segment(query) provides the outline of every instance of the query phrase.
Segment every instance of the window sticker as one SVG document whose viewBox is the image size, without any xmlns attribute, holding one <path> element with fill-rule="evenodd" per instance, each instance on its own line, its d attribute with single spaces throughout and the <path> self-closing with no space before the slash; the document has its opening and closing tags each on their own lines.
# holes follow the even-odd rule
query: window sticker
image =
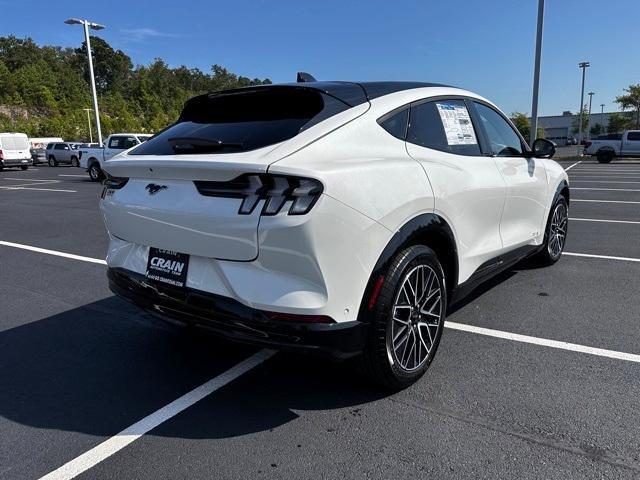
<svg viewBox="0 0 640 480">
<path fill-rule="evenodd" d="M 455 105 L 443 103 L 436 103 L 444 128 L 446 135 L 447 141 L 449 145 L 476 145 L 477 141 L 471 120 L 466 106 L 460 105 Z"/>
</svg>

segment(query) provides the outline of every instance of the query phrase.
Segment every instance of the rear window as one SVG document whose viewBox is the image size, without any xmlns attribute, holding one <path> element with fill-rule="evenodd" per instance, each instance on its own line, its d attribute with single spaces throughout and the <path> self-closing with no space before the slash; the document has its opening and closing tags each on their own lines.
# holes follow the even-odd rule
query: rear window
<svg viewBox="0 0 640 480">
<path fill-rule="evenodd" d="M 216 93 L 196 97 L 187 102 L 178 122 L 159 133 L 130 152 L 131 155 L 166 155 L 220 153 L 233 153 L 253 150 L 282 142 L 294 137 L 303 130 L 351 107 L 349 105 L 321 91 L 306 87 L 263 87 L 256 89 L 242 89 Z"/>
<path fill-rule="evenodd" d="M 23 137 L 11 137 L 7 136 L 0 139 L 3 149 L 8 150 L 26 150 L 30 149 L 29 144 L 27 139 Z"/>
<path fill-rule="evenodd" d="M 640 131 L 636 131 L 638 132 L 628 132 L 628 134 L 627 139 L 631 141 L 639 141 L 640 139 Z"/>
</svg>

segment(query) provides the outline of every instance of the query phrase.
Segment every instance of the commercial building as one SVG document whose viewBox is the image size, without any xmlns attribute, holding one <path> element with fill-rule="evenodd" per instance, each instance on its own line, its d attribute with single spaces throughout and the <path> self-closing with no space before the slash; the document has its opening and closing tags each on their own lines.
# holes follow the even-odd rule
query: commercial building
<svg viewBox="0 0 640 480">
<path fill-rule="evenodd" d="M 577 138 L 578 134 L 574 132 L 574 125 L 578 126 L 579 120 L 577 114 L 573 114 L 566 110 L 562 115 L 550 116 L 542 116 L 538 117 L 538 122 L 540 127 L 544 128 L 545 132 L 545 138 L 553 141 L 559 145 L 565 145 L 570 137 Z M 591 126 L 600 124 L 606 127 L 609 122 L 609 116 L 615 113 L 621 112 L 607 112 L 601 113 L 592 111 L 591 116 Z M 582 136 L 588 138 L 588 131 L 584 131 Z"/>
</svg>

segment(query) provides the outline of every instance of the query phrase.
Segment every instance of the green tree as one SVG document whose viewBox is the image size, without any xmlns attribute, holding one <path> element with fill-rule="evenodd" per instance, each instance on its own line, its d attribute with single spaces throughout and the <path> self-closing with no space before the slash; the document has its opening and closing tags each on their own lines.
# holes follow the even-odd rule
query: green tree
<svg viewBox="0 0 640 480">
<path fill-rule="evenodd" d="M 630 127 L 629 126 L 630 122 L 630 118 L 623 112 L 621 113 L 614 113 L 610 114 L 608 120 L 607 133 L 619 133 Z"/>
<path fill-rule="evenodd" d="M 615 101 L 619 104 L 622 109 L 624 110 L 628 108 L 635 111 L 635 119 L 634 128 L 640 129 L 640 83 L 636 84 L 633 84 L 623 90 L 627 93 L 623 95 L 616 97 Z"/>
<path fill-rule="evenodd" d="M 595 123 L 590 129 L 590 134 L 592 137 L 595 136 L 601 135 L 604 131 L 604 130 L 603 126 L 599 123 Z"/>
<path fill-rule="evenodd" d="M 510 117 L 511 120 L 524 138 L 528 142 L 530 141 L 531 121 L 528 114 L 520 112 L 513 112 Z M 545 138 L 545 134 L 544 127 L 539 125 L 537 129 L 537 133 L 536 138 Z"/>
<path fill-rule="evenodd" d="M 93 106 L 88 81 L 87 53 L 83 45 L 76 49 L 54 46 L 39 46 L 28 38 L 9 37 L 0 37 L 0 118 L 0 130 L 21 131 L 33 136 L 59 136 L 69 140 L 89 140 L 86 113 L 81 109 Z M 183 66 L 172 68 L 161 59 L 157 59 L 149 65 L 133 67 L 131 60 L 123 51 L 113 49 L 104 39 L 91 36 L 94 65 L 104 135 L 121 131 L 156 132 L 176 120 L 186 100 L 195 95 L 215 90 L 270 83 L 269 79 L 251 79 L 237 75 L 218 65 L 214 65 L 210 74 Z"/>
<path fill-rule="evenodd" d="M 585 104 L 582 108 L 582 129 L 583 137 L 587 133 L 588 115 L 589 114 L 587 105 Z M 580 114 L 578 113 L 575 118 L 572 122 L 572 133 L 576 134 L 579 133 L 580 121 Z"/>
</svg>

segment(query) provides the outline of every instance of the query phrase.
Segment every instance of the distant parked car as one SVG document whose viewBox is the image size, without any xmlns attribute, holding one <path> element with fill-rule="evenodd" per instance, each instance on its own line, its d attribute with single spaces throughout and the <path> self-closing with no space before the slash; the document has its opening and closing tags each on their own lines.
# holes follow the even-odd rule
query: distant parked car
<svg viewBox="0 0 640 480">
<path fill-rule="evenodd" d="M 50 167 L 55 167 L 63 163 L 70 164 L 76 167 L 79 167 L 79 156 L 78 143 L 66 142 L 57 142 L 53 143 L 49 143 L 46 148 L 46 155 L 47 161 Z"/>
<path fill-rule="evenodd" d="M 0 133 L 0 170 L 6 167 L 19 167 L 23 170 L 27 170 L 29 165 L 32 163 L 29 141 L 27 135 L 23 133 Z"/>
<path fill-rule="evenodd" d="M 595 139 L 586 143 L 584 153 L 586 155 L 596 156 L 599 163 L 610 163 L 615 157 L 640 157 L 640 130 L 629 130 L 619 134 L 609 134 L 606 139 Z"/>
<path fill-rule="evenodd" d="M 568 139 L 567 137 L 566 145 L 577 145 L 578 142 L 576 138 L 574 137 L 569 137 Z"/>
<path fill-rule="evenodd" d="M 80 151 L 80 166 L 87 170 L 92 181 L 99 181 L 104 177 L 103 170 L 104 162 L 116 155 L 140 144 L 152 137 L 152 134 L 121 133 L 111 135 L 104 141 L 104 146 L 95 148 L 82 148 Z"/>
<path fill-rule="evenodd" d="M 29 139 L 31 150 L 32 163 L 34 166 L 40 163 L 43 163 L 47 161 L 46 152 L 46 148 L 47 144 L 57 142 L 64 142 L 63 138 L 55 137 L 39 137 L 33 138 L 33 137 Z"/>
</svg>

